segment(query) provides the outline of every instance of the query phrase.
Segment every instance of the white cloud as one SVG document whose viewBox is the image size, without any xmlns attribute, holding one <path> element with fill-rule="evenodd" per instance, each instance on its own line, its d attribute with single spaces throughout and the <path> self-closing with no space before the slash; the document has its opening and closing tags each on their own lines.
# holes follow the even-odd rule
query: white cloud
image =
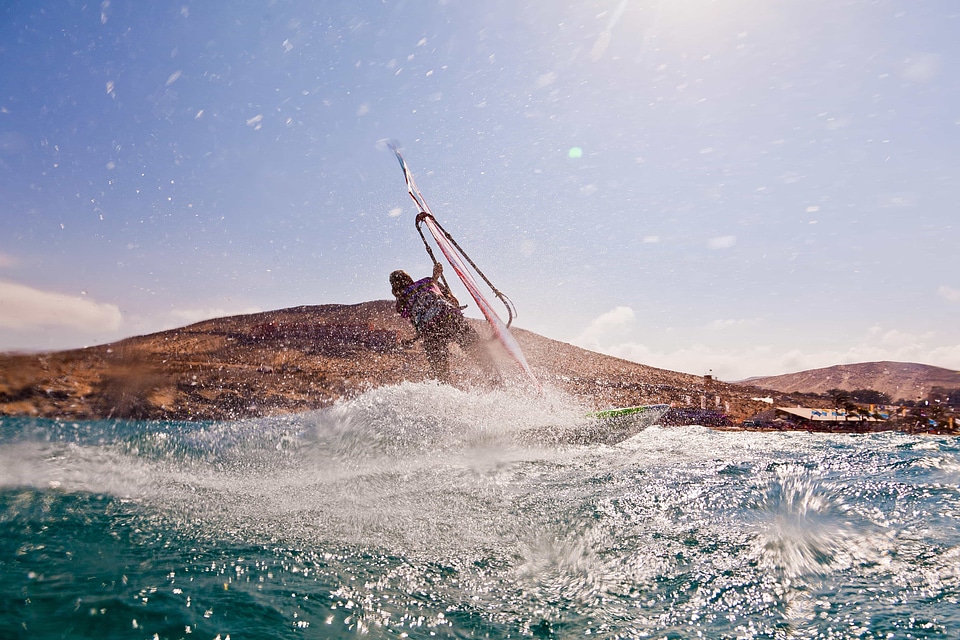
<svg viewBox="0 0 960 640">
<path fill-rule="evenodd" d="M 95 302 L 82 296 L 73 296 L 40 290 L 8 281 L 0 281 L 0 328 L 18 330 L 34 329 L 39 327 L 76 329 L 86 331 L 115 331 L 119 329 L 123 318 L 117 305 Z"/>
<path fill-rule="evenodd" d="M 236 309 L 220 308 L 190 309 L 175 309 L 169 312 L 164 320 L 164 329 L 168 329 L 177 328 L 205 320 L 240 315 L 259 313 L 263 311 L 260 307 L 245 307 Z"/>
<path fill-rule="evenodd" d="M 551 71 L 541 75 L 537 78 L 536 85 L 537 88 L 544 88 L 554 83 L 557 79 L 557 74 Z"/>
<path fill-rule="evenodd" d="M 202 320 L 263 311 L 258 307 L 215 307 L 171 310 L 167 312 L 154 312 L 144 315 L 122 313 L 117 305 L 97 302 L 85 296 L 73 296 L 36 289 L 21 284 L 0 280 L 0 351 L 45 350 L 69 349 L 96 344 L 103 344 L 133 335 L 142 335 L 185 326 Z"/>
<path fill-rule="evenodd" d="M 737 319 L 729 318 L 727 319 L 716 319 L 709 324 L 709 328 L 716 330 L 725 330 L 733 328 L 754 325 L 759 323 L 759 320 L 742 318 Z"/>
<path fill-rule="evenodd" d="M 960 303 L 960 290 L 942 284 L 938 289 L 938 294 L 947 301 L 954 303 Z"/>
<path fill-rule="evenodd" d="M 881 330 L 875 334 L 871 331 L 870 337 L 877 336 L 876 344 L 886 349 L 905 350 L 911 350 L 922 349 L 926 341 L 931 338 L 934 334 L 928 333 L 917 335 L 894 329 L 885 331 Z"/>
<path fill-rule="evenodd" d="M 757 376 L 775 375 L 844 364 L 881 361 L 915 362 L 960 370 L 960 341 L 951 343 L 955 336 L 939 336 L 933 333 L 918 333 L 875 326 L 868 328 L 858 337 L 852 337 L 848 348 L 825 345 L 821 348 L 798 348 L 790 346 L 789 337 L 779 344 L 733 344 L 729 337 L 706 343 L 697 339 L 691 340 L 691 344 L 667 347 L 652 346 L 645 337 L 643 341 L 632 340 L 628 334 L 634 325 L 634 312 L 627 307 L 619 307 L 594 319 L 572 343 L 590 350 L 660 368 L 697 375 L 711 373 L 721 380 L 735 381 Z M 746 319 L 742 320 L 719 320 L 708 325 L 707 329 L 726 330 L 751 326 L 759 321 Z M 682 330 L 667 331 L 659 335 L 676 345 L 676 337 Z M 699 329 L 689 328 L 691 334 L 697 333 Z"/>
<path fill-rule="evenodd" d="M 732 235 L 725 236 L 721 236 L 712 238 L 708 241 L 708 247 L 713 250 L 723 249 L 732 247 L 736 244 L 737 240 L 736 236 Z"/>
<path fill-rule="evenodd" d="M 940 75 L 941 67 L 941 55 L 933 53 L 917 53 L 904 60 L 901 73 L 903 78 L 914 83 L 927 83 L 933 81 Z"/>
<path fill-rule="evenodd" d="M 660 350 L 641 343 L 627 342 L 606 349 L 601 352 L 617 357 L 668 370 L 699 375 L 710 373 L 722 380 L 733 381 L 757 375 L 763 375 L 784 372 L 784 357 L 775 353 L 769 345 L 759 345 L 747 349 L 715 347 L 699 343 L 670 350 Z"/>
<path fill-rule="evenodd" d="M 590 322 L 588 326 L 578 337 L 574 339 L 573 343 L 589 349 L 600 350 L 601 345 L 608 343 L 612 339 L 622 339 L 624 332 L 632 326 L 635 320 L 635 313 L 630 307 L 620 306 L 602 314 Z"/>
<path fill-rule="evenodd" d="M 746 348 L 721 347 L 697 343 L 671 350 L 659 350 L 642 343 L 624 342 L 594 351 L 664 369 L 698 375 L 709 373 L 724 381 L 737 381 L 751 377 L 783 374 L 844 364 L 883 361 L 915 362 L 948 368 L 960 369 L 960 344 L 921 348 L 914 347 L 893 349 L 866 343 L 856 344 L 845 350 L 824 349 L 815 352 L 796 349 L 784 349 L 770 345 L 758 345 Z"/>
<path fill-rule="evenodd" d="M 933 365 L 960 371 L 960 343 L 956 344 L 935 347 L 929 351 L 926 362 Z"/>
</svg>

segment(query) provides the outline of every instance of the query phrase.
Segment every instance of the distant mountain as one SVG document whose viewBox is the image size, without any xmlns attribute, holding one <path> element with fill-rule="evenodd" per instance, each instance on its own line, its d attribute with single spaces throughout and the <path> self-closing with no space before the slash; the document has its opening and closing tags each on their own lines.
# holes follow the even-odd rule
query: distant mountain
<svg viewBox="0 0 960 640">
<path fill-rule="evenodd" d="M 960 372 L 943 368 L 914 363 L 884 362 L 839 365 L 775 376 L 751 378 L 742 383 L 786 393 L 805 393 L 822 394 L 831 389 L 841 389 L 849 391 L 860 389 L 869 389 L 885 393 L 893 400 L 915 400 L 921 397 L 925 398 L 934 386 L 949 389 L 960 389 Z"/>
</svg>

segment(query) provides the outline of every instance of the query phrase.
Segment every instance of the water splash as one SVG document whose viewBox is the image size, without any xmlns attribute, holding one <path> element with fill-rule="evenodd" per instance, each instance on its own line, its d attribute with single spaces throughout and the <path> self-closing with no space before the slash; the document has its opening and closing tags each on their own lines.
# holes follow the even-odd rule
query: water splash
<svg viewBox="0 0 960 640">
<path fill-rule="evenodd" d="M 559 396 L 530 399 L 506 391 L 486 393 L 422 384 L 377 389 L 325 411 L 279 418 L 208 424 L 153 423 L 0 425 L 0 547 L 22 571 L 0 575 L 9 593 L 32 595 L 35 603 L 92 599 L 87 585 L 113 584 L 115 603 L 136 600 L 138 628 L 174 635 L 161 621 L 176 620 L 206 638 L 272 625 L 310 637 L 385 636 L 529 636 L 814 638 L 819 637 L 948 637 L 960 628 L 960 618 L 950 613 L 959 599 L 960 492 L 953 481 L 958 440 L 882 435 L 722 433 L 702 428 L 649 428 L 615 446 L 540 436 L 580 427 L 585 411 Z M 130 630 L 129 607 L 108 602 L 117 629 Z M 104 568 L 100 551 L 121 556 L 123 568 Z M 80 571 L 72 584 L 53 579 Z"/>
<path fill-rule="evenodd" d="M 761 521 L 753 549 L 760 566 L 774 575 L 782 591 L 786 592 L 808 580 L 856 567 L 889 565 L 890 532 L 858 515 L 853 507 L 844 499 L 844 487 L 825 478 L 822 473 L 800 465 L 790 464 L 779 466 L 765 488 L 759 508 Z"/>
</svg>

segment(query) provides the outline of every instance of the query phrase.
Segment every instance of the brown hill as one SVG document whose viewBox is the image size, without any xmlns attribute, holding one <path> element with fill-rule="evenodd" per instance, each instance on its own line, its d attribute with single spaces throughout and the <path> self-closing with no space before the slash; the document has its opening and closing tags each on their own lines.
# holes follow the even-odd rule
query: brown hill
<svg viewBox="0 0 960 640">
<path fill-rule="evenodd" d="M 353 305 L 309 306 L 209 320 L 181 328 L 84 349 L 36 354 L 0 354 L 0 414 L 80 419 L 111 417 L 155 419 L 225 419 L 318 409 L 377 386 L 428 379 L 429 369 L 420 344 L 404 349 L 399 340 L 413 336 L 412 327 L 394 312 L 392 301 L 377 301 Z M 659 369 L 591 352 L 516 328 L 514 334 L 543 385 L 560 389 L 595 408 L 661 403 L 726 412 L 736 421 L 768 407 L 749 398 L 762 392 L 747 387 Z M 469 385 L 481 379 L 481 371 L 457 351 L 451 366 L 460 375 L 454 384 Z"/>
<path fill-rule="evenodd" d="M 926 397 L 934 386 L 949 389 L 960 389 L 960 372 L 922 364 L 890 362 L 872 362 L 859 364 L 839 365 L 782 375 L 748 379 L 745 383 L 786 393 L 799 393 L 822 394 L 832 389 L 854 390 L 869 389 L 885 393 L 893 400 L 915 400 Z"/>
</svg>

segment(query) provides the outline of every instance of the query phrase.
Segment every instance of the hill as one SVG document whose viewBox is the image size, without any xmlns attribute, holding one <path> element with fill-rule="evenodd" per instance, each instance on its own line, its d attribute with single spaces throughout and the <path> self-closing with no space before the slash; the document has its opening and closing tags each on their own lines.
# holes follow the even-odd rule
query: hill
<svg viewBox="0 0 960 640">
<path fill-rule="evenodd" d="M 934 386 L 949 389 L 960 389 L 960 372 L 922 364 L 890 362 L 872 362 L 858 364 L 840 365 L 776 376 L 752 378 L 743 383 L 787 393 L 823 394 L 832 389 L 854 390 L 869 389 L 885 393 L 893 400 L 915 400 L 928 394 Z"/>
<path fill-rule="evenodd" d="M 376 301 L 359 304 L 310 306 L 209 320 L 181 328 L 83 349 L 35 354 L 0 354 L 0 414 L 72 419 L 117 418 L 150 419 L 229 419 L 318 409 L 377 386 L 429 379 L 429 368 L 419 343 L 405 350 L 399 340 L 414 336 L 409 323 L 395 314 L 393 301 Z M 660 369 L 591 352 L 520 329 L 512 330 L 542 384 L 563 391 L 594 408 L 659 403 L 723 411 L 737 421 L 768 407 L 749 398 L 769 392 Z M 455 351 L 452 367 L 459 375 L 455 385 L 483 384 L 483 372 Z"/>
</svg>

